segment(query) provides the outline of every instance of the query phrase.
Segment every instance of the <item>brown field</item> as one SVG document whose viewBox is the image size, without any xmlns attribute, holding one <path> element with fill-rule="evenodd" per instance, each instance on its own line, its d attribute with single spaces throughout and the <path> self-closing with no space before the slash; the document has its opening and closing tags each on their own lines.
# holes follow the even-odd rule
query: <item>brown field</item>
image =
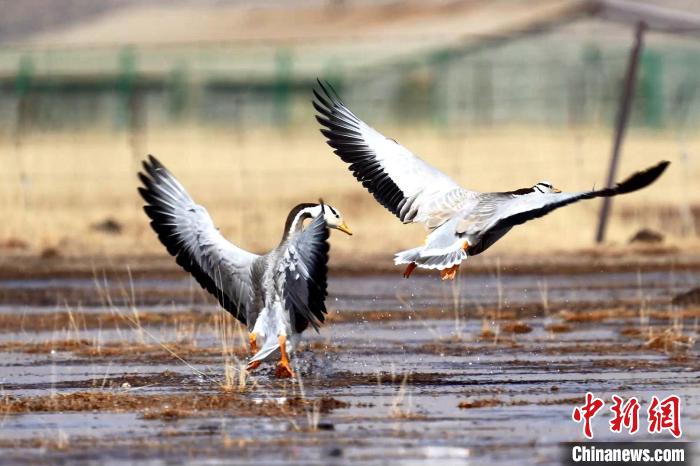
<svg viewBox="0 0 700 466">
<path fill-rule="evenodd" d="M 175 173 L 196 200 L 205 206 L 225 235 L 243 248 L 263 252 L 278 242 L 288 209 L 298 202 L 316 201 L 320 196 L 340 209 L 356 234 L 351 238 L 338 234 L 332 239 L 335 259 L 361 261 L 369 257 L 384 256 L 423 241 L 422 226 L 403 226 L 371 198 L 350 174 L 344 164 L 332 154 L 315 127 L 237 131 L 186 127 L 148 131 L 144 145 Z M 3 168 L 0 178 L 0 207 L 3 213 L 0 241 L 4 249 L 36 254 L 95 255 L 160 253 L 162 248 L 149 228 L 136 191 L 138 160 L 132 153 L 128 134 L 105 132 L 76 133 L 31 133 L 18 143 L 5 134 L 0 141 L 0 156 Z M 587 128 L 516 128 L 476 129 L 462 132 L 417 128 L 381 128 L 386 133 L 454 177 L 461 185 L 477 190 L 502 190 L 530 186 L 543 178 L 566 190 L 586 189 L 604 184 L 611 141 L 610 130 Z M 697 250 L 697 237 L 683 233 L 696 228 L 690 209 L 700 206 L 700 165 L 682 161 L 682 151 L 691 154 L 700 152 L 700 136 L 680 142 L 674 133 L 648 132 L 632 129 L 627 136 L 618 179 L 665 158 L 673 162 L 667 173 L 649 189 L 616 199 L 607 243 L 620 246 L 642 227 L 663 232 L 666 246 Z M 486 254 L 506 255 L 556 251 L 572 251 L 591 247 L 600 201 L 583 202 L 516 229 Z M 92 226 L 111 218 L 123 227 L 120 233 L 101 232 Z"/>
</svg>

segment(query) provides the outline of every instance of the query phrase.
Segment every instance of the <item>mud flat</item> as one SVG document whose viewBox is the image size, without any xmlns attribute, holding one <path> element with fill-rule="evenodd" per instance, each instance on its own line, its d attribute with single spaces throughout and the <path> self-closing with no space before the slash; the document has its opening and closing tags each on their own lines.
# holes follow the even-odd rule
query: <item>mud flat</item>
<svg viewBox="0 0 700 466">
<path fill-rule="evenodd" d="M 0 341 L 0 464 L 32 463 L 109 464 L 361 464 L 522 464 L 522 457 L 539 464 L 559 464 L 559 442 L 581 440 L 581 426 L 571 421 L 571 412 L 589 390 L 609 402 L 611 395 L 637 396 L 645 407 L 652 395 L 678 394 L 682 397 L 684 441 L 700 439 L 700 364 L 697 358 L 698 308 L 670 305 L 673 296 L 700 283 L 700 270 L 668 264 L 664 267 L 580 271 L 562 274 L 485 269 L 466 273 L 453 285 L 420 274 L 406 282 L 398 275 L 338 275 L 330 282 L 329 320 L 318 335 L 309 331 L 295 364 L 300 377 L 295 381 L 273 379 L 271 366 L 247 376 L 240 371 L 247 354 L 244 333 L 189 280 L 174 272 L 91 274 L 75 273 L 0 275 Z M 626 437 L 607 430 L 608 411 L 594 419 L 596 440 L 619 440 Z"/>
</svg>

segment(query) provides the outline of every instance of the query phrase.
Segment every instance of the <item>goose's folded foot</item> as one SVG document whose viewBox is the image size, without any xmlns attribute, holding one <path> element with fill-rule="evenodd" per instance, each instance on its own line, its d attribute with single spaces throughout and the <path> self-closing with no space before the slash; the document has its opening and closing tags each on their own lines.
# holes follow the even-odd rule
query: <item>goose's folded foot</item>
<svg viewBox="0 0 700 466">
<path fill-rule="evenodd" d="M 249 371 L 251 371 L 256 369 L 261 365 L 261 361 L 252 361 L 246 366 L 246 370 Z"/>
<path fill-rule="evenodd" d="M 294 378 L 294 373 L 289 364 L 289 361 L 279 361 L 276 367 L 275 374 L 276 378 Z"/>
<path fill-rule="evenodd" d="M 409 278 L 411 274 L 415 269 L 417 266 L 415 262 L 411 262 L 413 263 L 408 264 L 403 274 L 404 279 L 405 278 Z"/>
<path fill-rule="evenodd" d="M 294 377 L 294 373 L 291 368 L 286 349 L 286 335 L 278 336 L 279 347 L 280 347 L 281 358 L 276 367 L 275 374 L 277 378 L 290 378 Z"/>
<path fill-rule="evenodd" d="M 459 264 L 457 264 L 449 268 L 440 271 L 442 281 L 443 280 L 453 280 L 456 276 L 456 274 L 459 268 Z"/>
<path fill-rule="evenodd" d="M 255 354 L 258 350 L 256 342 L 257 337 L 256 333 L 249 333 L 249 342 L 250 346 L 251 354 Z"/>
<path fill-rule="evenodd" d="M 464 243 L 462 248 L 465 252 L 466 251 L 469 249 L 470 245 L 468 242 L 469 241 L 464 241 Z"/>
</svg>

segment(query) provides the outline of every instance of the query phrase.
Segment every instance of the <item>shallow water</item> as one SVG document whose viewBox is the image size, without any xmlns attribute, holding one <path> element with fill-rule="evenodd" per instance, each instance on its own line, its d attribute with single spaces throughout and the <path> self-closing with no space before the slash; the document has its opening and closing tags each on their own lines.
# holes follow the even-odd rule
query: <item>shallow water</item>
<svg viewBox="0 0 700 466">
<path fill-rule="evenodd" d="M 437 275 L 416 274 L 406 281 L 398 274 L 331 278 L 329 282 L 329 307 L 344 310 L 402 310 L 440 307 L 453 308 L 457 306 L 472 308 L 478 306 L 540 304 L 545 297 L 549 303 L 558 304 L 582 302 L 603 303 L 625 302 L 639 299 L 656 300 L 666 298 L 700 283 L 700 271 L 669 271 L 609 273 L 588 273 L 567 275 L 479 274 L 462 276 L 457 282 L 442 282 Z M 209 302 L 204 292 L 190 279 L 138 279 L 132 282 L 121 280 L 98 280 L 78 278 L 59 278 L 61 279 L 0 280 L 0 290 L 42 291 L 45 295 L 56 298 L 56 307 L 80 305 L 82 309 L 102 310 L 107 301 L 113 305 L 146 305 L 171 310 L 173 303 L 180 306 Z M 26 307 L 28 312 L 36 311 L 22 294 L 14 301 L 8 298 L 0 307 L 0 312 L 16 312 L 18 306 Z"/>
<path fill-rule="evenodd" d="M 274 380 L 271 367 L 263 367 L 250 378 L 244 397 L 256 403 L 277 403 L 300 395 L 313 401 L 327 396 L 350 404 L 319 415 L 244 417 L 234 410 L 206 411 L 173 420 L 146 419 L 141 411 L 114 412 L 102 410 L 8 414 L 0 418 L 0 465 L 19 462 L 89 464 L 332 464 L 406 465 L 521 464 L 558 464 L 560 442 L 582 440 L 581 427 L 570 419 L 572 409 L 588 390 L 608 401 L 612 394 L 643 399 L 643 408 L 651 395 L 679 394 L 683 400 L 684 440 L 700 438 L 700 370 L 695 347 L 671 357 L 668 353 L 643 347 L 644 340 L 623 336 L 622 329 L 641 326 L 637 311 L 588 322 L 569 322 L 572 331 L 554 334 L 544 327 L 561 322 L 560 309 L 639 309 L 667 311 L 671 295 L 700 282 L 698 272 L 656 272 L 555 276 L 515 275 L 465 275 L 455 286 L 421 274 L 408 280 L 390 276 L 338 278 L 331 281 L 329 307 L 336 312 L 360 311 L 355 320 L 329 322 L 319 333 L 307 332 L 304 340 L 312 347 L 301 351 L 295 362 L 300 381 Z M 164 350 L 158 353 L 158 344 L 187 345 L 201 349 L 221 347 L 221 337 L 205 318 L 191 328 L 147 324 L 137 330 L 125 319 L 117 328 L 71 325 L 39 330 L 26 326 L 0 328 L 0 344 L 56 342 L 56 350 L 31 351 L 21 346 L 0 353 L 0 379 L 3 395 L 23 397 L 90 391 L 120 395 L 217 394 L 225 373 L 221 352 L 193 353 L 185 364 Z M 102 282 L 98 291 L 93 280 L 66 279 L 58 280 L 0 281 L 0 288 L 41 291 L 56 303 L 6 302 L 0 309 L 0 315 L 23 315 L 30 319 L 70 312 L 75 315 L 110 312 L 127 316 L 133 303 L 140 312 L 186 313 L 193 309 L 207 317 L 220 313 L 189 280 L 136 280 L 123 294 L 124 283 Z M 531 330 L 527 333 L 480 338 L 484 325 L 498 331 L 502 324 L 495 310 L 522 309 L 518 316 Z M 89 348 L 121 344 L 152 345 L 156 350 L 126 350 L 105 356 L 61 349 L 60 341 L 84 340 Z M 608 432 L 608 410 L 593 421 L 597 440 L 622 440 L 626 435 Z M 693 318 L 683 320 L 685 334 L 697 336 Z M 111 311 L 100 305 L 106 289 L 113 293 Z M 362 311 L 390 311 L 390 321 Z M 655 318 L 650 323 L 659 328 L 668 328 L 668 320 Z M 467 401 L 484 406 L 460 409 L 459 404 Z M 428 309 L 438 310 L 428 316 L 415 312 Z M 633 439 L 649 438 L 649 434 L 636 434 Z"/>
</svg>

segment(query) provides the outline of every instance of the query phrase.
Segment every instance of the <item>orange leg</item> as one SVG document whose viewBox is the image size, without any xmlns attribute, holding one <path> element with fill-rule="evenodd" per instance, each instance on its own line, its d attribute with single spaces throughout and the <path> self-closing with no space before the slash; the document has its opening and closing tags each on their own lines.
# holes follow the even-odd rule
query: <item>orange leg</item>
<svg viewBox="0 0 700 466">
<path fill-rule="evenodd" d="M 249 341 L 251 353 L 254 354 L 258 351 L 256 342 L 257 336 L 256 334 L 251 332 L 250 334 L 249 332 Z"/>
<path fill-rule="evenodd" d="M 284 335 L 278 337 L 279 345 L 280 346 L 281 358 L 277 365 L 275 373 L 276 377 L 281 378 L 289 378 L 294 377 L 294 373 L 291 368 L 286 349 L 286 343 L 287 337 Z"/>
<path fill-rule="evenodd" d="M 459 269 L 460 264 L 457 264 L 451 267 L 440 271 L 442 280 L 454 280 Z M 462 247 L 465 252 L 470 247 L 469 243 L 465 240 Z"/>
<path fill-rule="evenodd" d="M 457 264 L 449 268 L 440 271 L 442 280 L 453 280 L 456 276 L 456 274 L 459 268 L 459 264 Z"/>
<path fill-rule="evenodd" d="M 416 263 L 413 262 L 409 264 L 408 265 L 403 274 L 404 279 L 405 278 L 409 278 L 411 274 L 415 269 L 417 267 Z"/>
<path fill-rule="evenodd" d="M 253 361 L 249 363 L 246 368 L 249 372 L 250 371 L 257 369 L 261 364 L 261 361 Z"/>
</svg>

